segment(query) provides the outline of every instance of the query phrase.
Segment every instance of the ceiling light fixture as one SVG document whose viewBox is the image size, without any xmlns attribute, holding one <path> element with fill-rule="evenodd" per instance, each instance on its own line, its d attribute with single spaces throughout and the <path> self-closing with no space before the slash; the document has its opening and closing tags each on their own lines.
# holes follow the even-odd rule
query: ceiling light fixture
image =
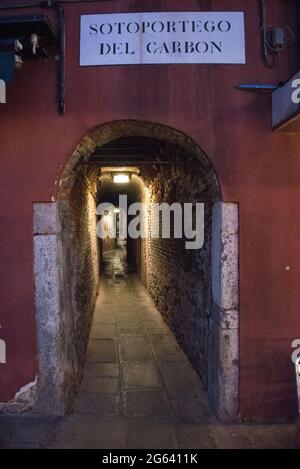
<svg viewBox="0 0 300 469">
<path fill-rule="evenodd" d="M 117 173 L 112 175 L 113 179 L 113 182 L 119 184 L 126 184 L 130 182 L 130 174 L 121 173 Z"/>
</svg>

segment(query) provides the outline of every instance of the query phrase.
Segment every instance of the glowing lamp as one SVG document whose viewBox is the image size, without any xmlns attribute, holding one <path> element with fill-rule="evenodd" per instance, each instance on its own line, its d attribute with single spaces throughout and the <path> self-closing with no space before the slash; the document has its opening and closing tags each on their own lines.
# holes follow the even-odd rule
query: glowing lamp
<svg viewBox="0 0 300 469">
<path fill-rule="evenodd" d="M 130 179 L 130 175 L 128 174 L 113 174 L 113 182 L 119 184 L 124 184 L 129 183 Z"/>
</svg>

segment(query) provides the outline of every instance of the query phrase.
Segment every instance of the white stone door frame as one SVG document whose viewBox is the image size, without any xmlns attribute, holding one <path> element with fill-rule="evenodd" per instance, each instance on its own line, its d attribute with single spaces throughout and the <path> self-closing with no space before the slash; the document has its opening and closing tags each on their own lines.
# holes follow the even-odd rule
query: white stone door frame
<svg viewBox="0 0 300 469">
<path fill-rule="evenodd" d="M 63 266 L 61 265 L 62 253 L 61 233 L 57 201 L 48 203 L 34 203 L 34 263 L 35 285 L 35 297 L 38 365 L 36 407 L 37 412 L 44 415 L 64 415 L 66 411 L 64 395 L 64 366 L 62 329 L 63 317 L 63 280 L 62 276 Z"/>
<path fill-rule="evenodd" d="M 238 419 L 239 355 L 239 295 L 238 204 L 217 202 L 213 208 L 212 227 L 212 308 L 210 319 L 209 367 L 208 374 L 208 392 L 217 416 L 222 421 L 234 421 Z M 34 256 L 35 290 L 38 364 L 37 397 L 37 412 L 47 415 L 63 415 L 66 410 L 64 383 L 64 367 L 63 336 L 62 338 L 64 301 L 63 292 L 63 277 L 61 232 L 58 213 L 58 202 L 34 204 Z"/>
<path fill-rule="evenodd" d="M 216 413 L 220 421 L 237 421 L 239 414 L 239 407 L 238 403 L 239 397 L 239 212 L 237 203 L 217 202 L 213 208 L 212 225 L 212 287 L 211 336 L 209 380 L 208 391 Z"/>
</svg>

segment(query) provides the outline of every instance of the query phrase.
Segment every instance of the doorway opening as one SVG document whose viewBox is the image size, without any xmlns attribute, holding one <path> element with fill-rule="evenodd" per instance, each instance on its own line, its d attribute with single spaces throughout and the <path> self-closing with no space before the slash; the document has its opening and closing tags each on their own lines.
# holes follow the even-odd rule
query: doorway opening
<svg viewBox="0 0 300 469">
<path fill-rule="evenodd" d="M 82 380 L 87 347 L 97 295 L 102 286 L 100 274 L 102 268 L 118 256 L 120 260 L 119 267 L 137 276 L 145 287 L 161 316 L 171 330 L 206 388 L 216 414 L 221 420 L 235 420 L 238 415 L 238 210 L 236 204 L 222 202 L 221 189 L 213 166 L 199 146 L 185 134 L 160 124 L 128 120 L 105 124 L 94 130 L 82 140 L 66 165 L 58 183 L 59 189 L 57 202 L 35 205 L 35 264 L 39 370 L 38 375 L 38 408 L 41 413 L 63 415 L 72 403 Z M 149 233 L 155 228 L 148 212 L 153 204 L 204 204 L 204 242 L 201 249 L 186 249 L 186 239 L 172 235 L 168 238 L 152 237 Z M 121 236 L 117 229 L 116 236 L 99 239 L 97 229 L 100 218 L 96 214 L 96 207 L 103 202 L 114 204 L 118 219 L 119 195 L 127 196 L 128 205 L 142 202 L 146 208 L 147 236 L 134 238 Z M 118 184 L 113 181 L 116 174 L 129 176 L 128 181 Z M 133 217 L 128 213 L 127 228 Z M 104 307 L 110 308 L 107 299 Z M 171 216 L 171 228 L 175 227 Z M 43 273 L 47 270 L 48 279 Z"/>
</svg>

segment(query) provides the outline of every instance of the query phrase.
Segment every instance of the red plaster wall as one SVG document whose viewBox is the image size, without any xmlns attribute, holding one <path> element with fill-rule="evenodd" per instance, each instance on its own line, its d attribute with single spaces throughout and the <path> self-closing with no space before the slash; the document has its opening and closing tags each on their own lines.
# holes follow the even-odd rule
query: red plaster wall
<svg viewBox="0 0 300 469">
<path fill-rule="evenodd" d="M 130 118 L 157 122 L 171 126 L 189 135 L 205 150 L 215 167 L 220 180 L 225 201 L 238 201 L 240 206 L 240 415 L 246 419 L 270 419 L 296 416 L 297 409 L 294 370 L 290 359 L 292 339 L 300 337 L 299 290 L 300 269 L 299 252 L 300 212 L 299 208 L 300 192 L 300 136 L 271 132 L 271 96 L 240 92 L 234 87 L 240 83 L 277 83 L 288 78 L 300 68 L 296 44 L 282 54 L 281 64 L 272 70 L 266 69 L 261 60 L 260 30 L 258 1 L 234 0 L 215 1 L 203 0 L 108 0 L 97 3 L 66 6 L 67 50 L 67 100 L 65 117 L 56 113 L 56 63 L 28 63 L 18 72 L 8 90 L 7 104 L 0 107 L 0 223 L 0 254 L 1 274 L 0 337 L 7 342 L 7 364 L 0 366 L 0 402 L 12 398 L 21 386 L 34 379 L 36 370 L 32 233 L 32 202 L 49 201 L 56 193 L 55 181 L 75 146 L 90 129 L 108 121 Z M 79 13 L 89 13 L 141 11 L 212 10 L 245 10 L 246 16 L 247 65 L 156 65 L 107 67 L 79 67 Z M 296 31 L 299 13 L 296 0 L 268 0 L 268 24 L 289 24 Z"/>
</svg>

